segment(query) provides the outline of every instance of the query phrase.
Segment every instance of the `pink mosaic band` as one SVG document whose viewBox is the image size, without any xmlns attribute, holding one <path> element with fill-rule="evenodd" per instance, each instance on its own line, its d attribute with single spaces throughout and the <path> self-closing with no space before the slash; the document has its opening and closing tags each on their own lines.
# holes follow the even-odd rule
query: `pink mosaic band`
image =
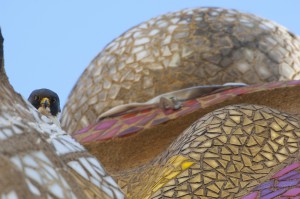
<svg viewBox="0 0 300 199">
<path fill-rule="evenodd" d="M 196 111 L 199 109 L 208 107 L 222 102 L 226 100 L 231 99 L 237 96 L 243 95 L 249 93 L 253 93 L 265 90 L 271 90 L 277 88 L 300 86 L 300 80 L 292 80 L 294 81 L 276 82 L 254 85 L 247 87 L 243 87 L 232 89 L 226 90 L 219 93 L 209 95 L 195 99 L 183 102 L 181 109 L 177 110 L 170 109 L 164 110 L 158 107 L 144 110 L 140 110 L 140 108 L 134 109 L 129 113 L 123 114 L 110 118 L 106 118 L 79 131 L 73 133 L 73 137 L 77 140 L 82 143 L 87 143 L 91 142 L 104 141 L 115 138 L 120 138 L 132 135 L 144 129 L 150 128 L 168 121 L 176 119 L 182 116 L 184 116 Z"/>
</svg>

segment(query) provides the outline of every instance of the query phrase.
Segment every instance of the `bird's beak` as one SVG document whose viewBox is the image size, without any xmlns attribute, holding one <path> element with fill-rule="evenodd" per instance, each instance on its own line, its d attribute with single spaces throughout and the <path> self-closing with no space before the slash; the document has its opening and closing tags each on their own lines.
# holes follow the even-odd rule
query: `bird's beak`
<svg viewBox="0 0 300 199">
<path fill-rule="evenodd" d="M 44 99 L 43 97 L 40 103 L 41 107 L 48 108 L 46 107 L 50 107 L 50 102 L 49 98 L 45 97 Z"/>
</svg>

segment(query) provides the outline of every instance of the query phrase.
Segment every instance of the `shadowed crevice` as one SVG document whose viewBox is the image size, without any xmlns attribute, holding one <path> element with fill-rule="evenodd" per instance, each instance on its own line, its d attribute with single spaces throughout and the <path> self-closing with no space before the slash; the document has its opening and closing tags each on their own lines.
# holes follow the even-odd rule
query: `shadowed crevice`
<svg viewBox="0 0 300 199">
<path fill-rule="evenodd" d="M 0 80 L 2 81 L 7 80 L 7 78 L 4 67 L 4 54 L 3 45 L 4 39 L 2 35 L 1 28 L 0 29 L 0 65 L 1 63 L 0 68 Z"/>
<path fill-rule="evenodd" d="M 4 39 L 2 35 L 1 28 L 0 29 L 0 61 L 1 65 L 0 68 L 1 74 L 2 76 L 2 72 L 4 65 L 3 50 L 3 43 Z"/>
</svg>

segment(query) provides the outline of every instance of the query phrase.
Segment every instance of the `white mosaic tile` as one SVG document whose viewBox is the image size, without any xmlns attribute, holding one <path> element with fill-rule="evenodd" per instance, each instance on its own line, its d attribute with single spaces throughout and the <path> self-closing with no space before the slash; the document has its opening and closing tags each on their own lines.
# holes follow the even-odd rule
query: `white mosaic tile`
<svg viewBox="0 0 300 199">
<path fill-rule="evenodd" d="M 89 178 L 86 172 L 82 167 L 80 163 L 76 161 L 70 161 L 72 162 L 68 162 L 67 164 L 78 173 L 83 177 L 88 180 L 89 180 Z"/>
<path fill-rule="evenodd" d="M 25 180 L 28 187 L 31 192 L 35 195 L 40 196 L 41 194 L 38 188 L 30 182 L 31 181 L 27 179 Z"/>
</svg>

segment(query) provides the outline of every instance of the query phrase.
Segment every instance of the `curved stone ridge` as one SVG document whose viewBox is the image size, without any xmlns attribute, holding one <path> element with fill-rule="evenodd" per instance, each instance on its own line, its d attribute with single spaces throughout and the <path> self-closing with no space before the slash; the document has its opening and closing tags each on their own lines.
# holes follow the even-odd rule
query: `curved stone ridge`
<svg viewBox="0 0 300 199">
<path fill-rule="evenodd" d="M 298 121 L 292 116 L 267 107 L 252 105 L 236 105 L 225 107 L 212 112 L 201 118 L 184 131 L 170 146 L 165 152 L 147 165 L 115 177 L 118 179 L 118 183 L 130 198 L 178 198 L 182 197 L 211 198 L 236 198 L 244 196 L 250 192 L 256 185 L 269 179 L 282 168 L 297 160 L 299 156 L 300 139 L 300 130 Z"/>
<path fill-rule="evenodd" d="M 245 14 L 237 11 L 217 8 L 199 8 L 180 11 L 159 16 L 132 28 L 106 46 L 90 64 L 84 72 L 70 94 L 68 102 L 63 110 L 62 119 L 62 126 L 69 132 L 77 131 L 95 121 L 102 112 L 117 105 L 133 102 L 143 102 L 162 93 L 202 84 L 219 84 L 236 81 L 248 83 L 254 83 L 293 79 L 299 79 L 299 40 L 291 33 L 281 26 L 269 21 L 250 14 Z"/>
<path fill-rule="evenodd" d="M 149 129 L 155 126 L 181 117 L 189 114 L 197 110 L 206 108 L 241 95 L 258 92 L 264 90 L 270 90 L 282 88 L 296 87 L 300 87 L 300 80 L 294 80 L 290 81 L 274 82 L 245 87 L 227 90 L 187 101 L 182 103 L 182 107 L 177 110 L 169 109 L 165 110 L 159 107 L 150 107 L 143 109 L 140 108 L 132 109 L 126 114 L 122 114 L 103 119 L 84 128 L 77 132 L 71 134 L 76 140 L 82 144 L 94 143 L 104 141 L 111 140 L 117 138 L 127 137 L 135 134 L 145 129 Z"/>
<path fill-rule="evenodd" d="M 91 156 L 80 144 L 45 116 L 41 116 L 31 104 L 15 92 L 7 80 L 2 61 L 1 66 L 3 70 L 0 70 L 0 97 L 1 101 L 0 108 L 0 198 L 56 198 L 54 199 L 99 198 L 109 199 L 116 198 L 124 198 L 123 194 L 113 179 L 105 171 L 102 166 L 95 157 Z M 0 60 L 3 60 L 1 52 L 0 48 Z M 0 40 L 2 38 L 0 31 Z"/>
</svg>

